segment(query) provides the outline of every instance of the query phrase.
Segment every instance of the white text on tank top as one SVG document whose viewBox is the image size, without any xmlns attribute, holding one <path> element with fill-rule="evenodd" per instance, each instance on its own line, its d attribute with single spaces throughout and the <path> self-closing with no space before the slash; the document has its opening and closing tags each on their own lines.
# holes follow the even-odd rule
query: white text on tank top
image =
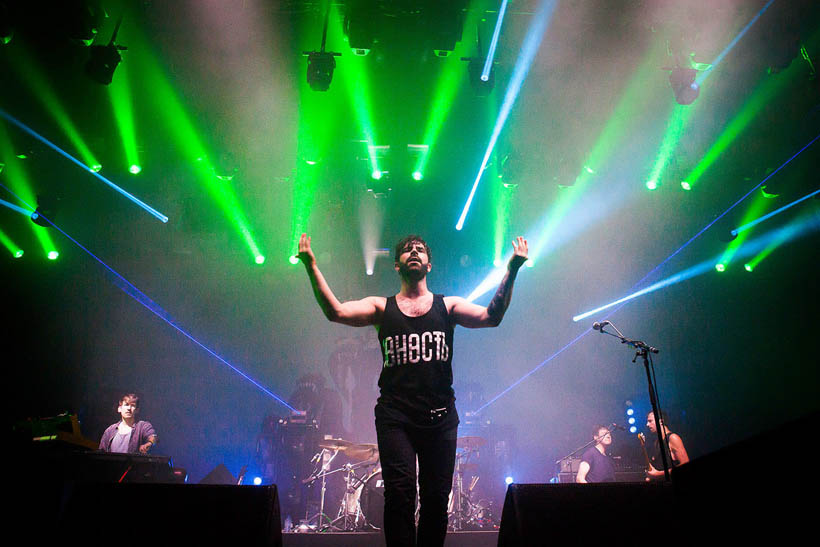
<svg viewBox="0 0 820 547">
<path fill-rule="evenodd" d="M 383 341 L 384 367 L 389 367 L 397 365 L 414 364 L 421 362 L 446 361 L 449 357 L 450 349 L 446 342 L 446 334 L 442 331 L 428 331 L 421 333 L 414 333 L 389 336 L 385 337 Z"/>
</svg>

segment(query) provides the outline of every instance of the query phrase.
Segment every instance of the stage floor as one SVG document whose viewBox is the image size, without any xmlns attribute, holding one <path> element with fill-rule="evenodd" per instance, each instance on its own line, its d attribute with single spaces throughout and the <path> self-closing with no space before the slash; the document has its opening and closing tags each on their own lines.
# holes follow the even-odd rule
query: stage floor
<svg viewBox="0 0 820 547">
<path fill-rule="evenodd" d="M 332 533 L 283 533 L 283 547 L 381 547 L 385 545 L 384 538 L 380 532 L 336 532 Z M 445 547 L 496 547 L 498 542 L 498 531 L 462 531 L 460 532 L 448 532 L 445 542 Z"/>
</svg>

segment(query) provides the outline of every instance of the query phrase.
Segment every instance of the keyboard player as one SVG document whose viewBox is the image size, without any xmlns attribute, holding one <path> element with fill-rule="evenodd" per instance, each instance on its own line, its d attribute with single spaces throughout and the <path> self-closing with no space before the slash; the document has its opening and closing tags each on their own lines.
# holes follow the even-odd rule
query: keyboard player
<svg viewBox="0 0 820 547">
<path fill-rule="evenodd" d="M 156 432 L 150 422 L 136 419 L 139 409 L 139 397 L 132 393 L 125 395 L 120 399 L 117 410 L 121 417 L 120 421 L 109 426 L 104 432 L 99 445 L 100 450 L 107 452 L 122 453 L 135 453 L 148 454 L 157 443 L 158 439 Z"/>
</svg>

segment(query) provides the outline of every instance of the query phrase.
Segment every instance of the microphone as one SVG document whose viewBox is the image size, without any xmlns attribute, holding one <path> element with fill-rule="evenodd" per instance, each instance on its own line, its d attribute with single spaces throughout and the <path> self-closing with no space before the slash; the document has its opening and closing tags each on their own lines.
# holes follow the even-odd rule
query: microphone
<svg viewBox="0 0 820 547">
<path fill-rule="evenodd" d="M 613 423 L 611 427 L 622 431 L 626 431 L 626 428 L 615 423 Z"/>
<path fill-rule="evenodd" d="M 593 329 L 597 331 L 601 331 L 602 330 L 604 326 L 611 324 L 610 321 L 606 320 L 602 322 L 594 322 L 592 326 Z"/>
</svg>

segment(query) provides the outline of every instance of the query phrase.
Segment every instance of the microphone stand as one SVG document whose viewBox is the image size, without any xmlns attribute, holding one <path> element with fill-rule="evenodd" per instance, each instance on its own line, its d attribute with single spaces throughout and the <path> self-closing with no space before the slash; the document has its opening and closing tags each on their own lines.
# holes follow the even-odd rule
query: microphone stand
<svg viewBox="0 0 820 547">
<path fill-rule="evenodd" d="M 554 465 L 559 466 L 561 462 L 570 458 L 584 451 L 590 446 L 595 444 L 600 441 L 593 439 L 586 443 L 580 447 L 575 449 L 569 454 L 555 461 Z M 613 423 L 607 429 L 608 434 L 610 434 L 618 427 L 617 424 Z"/>
<path fill-rule="evenodd" d="M 603 333 L 620 339 L 622 344 L 626 344 L 636 350 L 635 356 L 632 360 L 632 364 L 636 362 L 639 356 L 642 359 L 647 378 L 649 395 L 656 426 L 656 431 L 660 448 L 661 457 L 663 468 L 665 481 L 670 481 L 670 472 L 667 454 L 669 450 L 665 433 L 661 424 L 661 414 L 657 397 L 657 389 L 650 370 L 651 362 L 651 353 L 657 354 L 659 350 L 639 340 L 633 340 L 626 338 L 610 321 L 605 321 L 599 325 L 596 323 L 593 328 Z M 604 329 L 607 325 L 611 326 L 617 334 L 605 331 Z"/>
</svg>

